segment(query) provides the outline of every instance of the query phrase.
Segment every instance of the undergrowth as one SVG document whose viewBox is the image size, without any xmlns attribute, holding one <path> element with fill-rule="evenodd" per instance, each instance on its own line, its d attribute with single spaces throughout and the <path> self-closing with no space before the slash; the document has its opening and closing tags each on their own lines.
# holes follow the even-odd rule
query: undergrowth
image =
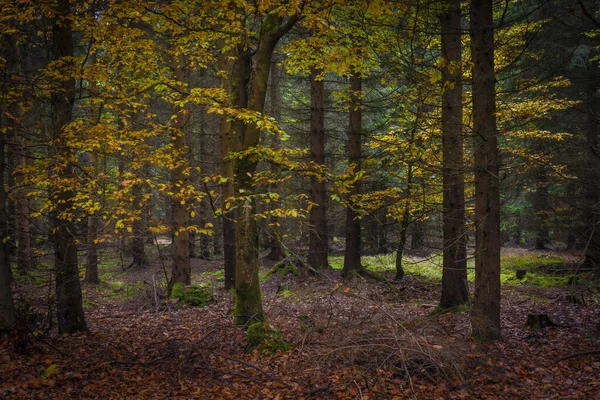
<svg viewBox="0 0 600 400">
<path fill-rule="evenodd" d="M 585 277 L 581 271 L 566 269 L 569 273 L 555 271 L 551 267 L 569 266 L 569 261 L 565 257 L 555 254 L 546 254 L 537 252 L 521 251 L 513 251 L 509 249 L 503 249 L 501 257 L 501 283 L 506 284 L 530 284 L 545 287 L 563 286 L 574 283 Z M 442 254 L 433 254 L 424 258 L 407 256 L 403 257 L 403 266 L 406 275 L 418 276 L 437 283 L 442 278 Z M 396 253 L 361 257 L 362 264 L 371 270 L 385 274 L 394 274 Z M 343 256 L 330 257 L 330 265 L 335 269 L 343 269 Z M 470 257 L 467 263 L 468 280 L 474 282 L 474 258 Z M 515 276 L 517 270 L 525 270 L 525 277 L 517 280 Z"/>
</svg>

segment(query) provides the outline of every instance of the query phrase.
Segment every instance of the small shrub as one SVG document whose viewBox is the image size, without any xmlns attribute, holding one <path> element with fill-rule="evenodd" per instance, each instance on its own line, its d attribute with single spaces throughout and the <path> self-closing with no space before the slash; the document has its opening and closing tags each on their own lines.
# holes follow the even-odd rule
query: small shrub
<svg viewBox="0 0 600 400">
<path fill-rule="evenodd" d="M 280 331 L 274 328 L 269 324 L 261 322 L 255 322 L 248 327 L 247 334 L 247 344 L 246 346 L 247 350 L 257 348 L 261 353 L 274 354 L 280 351 L 286 351 L 290 349 L 289 344 L 284 339 Z"/>
</svg>

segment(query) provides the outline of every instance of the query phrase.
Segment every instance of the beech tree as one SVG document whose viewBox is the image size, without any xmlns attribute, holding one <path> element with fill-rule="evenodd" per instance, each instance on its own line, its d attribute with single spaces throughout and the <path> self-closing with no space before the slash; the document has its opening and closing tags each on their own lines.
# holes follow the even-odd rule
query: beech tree
<svg viewBox="0 0 600 400">
<path fill-rule="evenodd" d="M 261 321 L 265 319 L 262 303 L 258 272 L 259 266 L 259 226 L 255 218 L 256 208 L 256 198 L 247 198 L 237 210 L 236 239 L 236 274 L 235 283 L 236 297 L 235 318 L 236 324 L 243 325 L 253 320 Z M 248 82 L 247 103 L 247 109 L 254 112 L 263 113 L 265 104 L 272 54 L 279 40 L 292 28 L 299 18 L 297 14 L 282 16 L 280 10 L 276 9 L 266 13 L 260 22 L 256 47 L 256 52 L 251 70 L 244 67 L 240 79 L 231 84 L 238 86 Z M 238 157 L 234 164 L 235 183 L 234 187 L 237 194 L 251 193 L 253 188 L 252 177 L 256 169 L 257 162 L 247 157 Z M 255 123 L 250 123 L 240 132 L 236 132 L 238 142 L 237 151 L 246 151 L 255 147 L 260 143 L 260 134 L 261 128 Z M 241 58 L 249 56 L 242 53 Z"/>
</svg>

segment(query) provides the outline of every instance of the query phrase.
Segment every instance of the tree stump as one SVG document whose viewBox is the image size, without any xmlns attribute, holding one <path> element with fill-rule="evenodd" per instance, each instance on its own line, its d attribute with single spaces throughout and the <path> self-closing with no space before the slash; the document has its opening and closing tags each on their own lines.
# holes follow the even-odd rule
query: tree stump
<svg viewBox="0 0 600 400">
<path fill-rule="evenodd" d="M 524 326 L 533 330 L 540 330 L 548 326 L 559 326 L 559 324 L 553 322 L 547 314 L 529 314 L 526 322 Z"/>
</svg>

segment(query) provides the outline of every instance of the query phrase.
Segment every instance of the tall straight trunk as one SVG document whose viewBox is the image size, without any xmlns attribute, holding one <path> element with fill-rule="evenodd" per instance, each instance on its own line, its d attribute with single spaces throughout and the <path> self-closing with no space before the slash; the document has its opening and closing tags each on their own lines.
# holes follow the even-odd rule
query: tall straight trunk
<svg viewBox="0 0 600 400">
<path fill-rule="evenodd" d="M 587 167 L 585 203 L 586 217 L 588 229 L 586 229 L 586 238 L 585 256 L 584 265 L 600 270 L 600 148 L 598 136 L 598 131 L 600 128 L 600 98 L 598 95 L 599 80 L 597 67 L 593 63 L 589 66 L 590 70 L 589 74 L 591 83 L 588 87 L 586 95 L 586 103 L 588 116 L 586 136 L 586 155 Z"/>
<path fill-rule="evenodd" d="M 448 9 L 441 17 L 442 53 L 444 60 L 444 67 L 442 71 L 442 81 L 444 89 L 442 103 L 443 186 L 443 261 L 442 292 L 440 302 L 440 308 L 447 309 L 466 303 L 468 299 L 465 220 L 463 142 L 462 133 L 462 110 L 461 33 L 461 23 L 460 0 L 446 0 Z"/>
<path fill-rule="evenodd" d="M 188 163 L 186 153 L 187 149 L 186 136 L 184 131 L 185 117 L 185 110 L 180 106 L 174 106 L 172 114 L 176 116 L 172 121 L 171 125 L 174 137 L 173 142 L 174 159 L 176 163 L 175 167 L 172 171 L 171 179 L 175 195 L 173 201 L 173 228 L 174 236 L 173 245 L 174 249 L 173 258 L 172 272 L 169 284 L 169 288 L 178 283 L 185 285 L 189 285 L 191 281 L 190 248 L 188 227 L 190 224 L 190 214 L 188 210 L 188 202 L 184 193 L 185 188 L 189 185 L 189 179 L 186 173 Z M 172 69 L 173 75 L 176 81 L 183 86 L 184 82 L 184 58 L 181 54 L 173 62 Z"/>
<path fill-rule="evenodd" d="M 413 178 L 413 164 L 409 163 L 407 167 L 406 192 L 406 197 L 405 206 L 400 224 L 399 239 L 396 254 L 395 264 L 396 270 L 395 278 L 399 280 L 402 279 L 405 274 L 403 263 L 403 255 L 407 240 L 407 236 L 408 228 L 411 222 L 410 219 L 411 218 L 410 211 L 412 198 Z"/>
<path fill-rule="evenodd" d="M 228 199 L 233 198 L 235 194 L 234 189 L 234 166 L 232 161 L 229 157 L 230 152 L 235 151 L 238 141 L 238 137 L 242 135 L 244 125 L 239 121 L 230 122 L 227 115 L 222 115 L 220 122 L 219 130 L 220 136 L 220 144 L 221 174 L 226 180 L 221 186 L 223 216 L 222 221 L 223 252 L 224 258 L 224 273 L 225 277 L 224 286 L 227 290 L 235 288 L 236 262 L 236 227 L 235 223 L 236 213 L 235 208 L 229 208 Z M 232 106 L 243 108 L 247 107 L 247 88 L 250 71 L 250 59 L 244 55 L 242 50 L 238 50 L 239 58 L 231 65 L 228 61 L 229 53 L 220 55 L 220 69 L 230 72 L 230 76 L 221 78 L 221 87 L 230 94 Z"/>
<path fill-rule="evenodd" d="M 328 267 L 328 250 L 329 250 L 326 213 L 327 209 L 327 202 L 326 183 L 323 177 L 311 176 L 311 196 L 310 201 L 315 205 L 311 208 L 309 217 L 310 225 L 310 229 L 308 263 L 314 269 L 320 271 Z M 320 167 L 325 166 L 325 96 L 324 79 L 318 79 L 319 74 L 323 71 L 313 69 L 310 76 L 311 86 L 311 115 L 310 138 L 310 150 L 311 162 Z"/>
<path fill-rule="evenodd" d="M 533 194 L 532 205 L 535 212 L 535 245 L 534 243 L 535 249 L 546 249 L 546 245 L 550 243 L 548 220 L 550 210 L 548 184 L 549 186 L 548 171 L 544 165 L 540 165 L 535 168 L 536 185 L 536 189 Z"/>
<path fill-rule="evenodd" d="M 89 215 L 87 219 L 86 253 L 85 282 L 91 284 L 99 284 L 100 282 L 98 271 L 98 246 L 97 241 L 99 222 L 97 215 Z M 99 112 L 102 112 L 95 106 L 90 106 L 88 110 L 90 121 L 100 120 Z M 90 66 L 95 66 L 97 58 L 95 51 L 89 55 L 88 64 Z M 90 96 L 94 96 L 97 86 L 95 81 L 89 81 L 89 88 Z M 89 165 L 96 165 L 96 160 L 93 154 L 89 152 Z M 90 7 L 91 18 L 95 17 L 96 7 Z M 91 197 L 95 195 L 90 192 Z"/>
<path fill-rule="evenodd" d="M 236 280 L 235 285 L 236 295 L 235 320 L 236 324 L 243 325 L 255 320 L 261 321 L 265 319 L 263 308 L 258 272 L 259 268 L 259 226 L 255 218 L 256 206 L 256 201 L 252 198 L 238 208 L 236 232 Z M 289 17 L 285 23 L 282 17 L 276 12 L 272 12 L 264 17 L 259 30 L 259 38 L 252 70 L 252 76 L 248 93 L 248 109 L 260 113 L 264 111 L 272 54 L 280 38 L 291 29 L 297 20 L 297 17 Z M 234 168 L 236 176 L 236 192 L 241 192 L 253 193 L 253 183 L 251 177 L 256 171 L 256 162 L 246 158 L 236 160 Z M 250 123 L 246 128 L 239 140 L 239 149 L 243 151 L 259 145 L 260 139 L 260 129 L 256 124 Z"/>
<path fill-rule="evenodd" d="M 280 89 L 281 71 L 277 64 L 276 60 L 271 60 L 271 75 L 270 98 L 271 107 L 270 114 L 276 121 L 280 122 L 281 115 L 281 93 Z M 267 258 L 273 261 L 280 261 L 285 257 L 281 240 L 279 222 L 279 218 L 275 215 L 270 215 L 269 244 L 270 251 Z M 273 150 L 279 150 L 281 147 L 281 139 L 276 135 L 272 135 L 272 146 Z M 274 163 L 271 166 L 271 172 L 275 177 L 280 173 L 280 167 Z M 270 191 L 279 192 L 282 185 L 278 184 L 271 185 Z M 276 203 L 271 203 L 274 207 Z"/>
<path fill-rule="evenodd" d="M 98 233 L 98 220 L 96 215 L 89 215 L 87 221 L 87 244 L 85 278 L 85 282 L 91 284 L 99 284 L 100 282 L 98 270 L 98 247 L 96 242 Z"/>
<path fill-rule="evenodd" d="M 80 285 L 76 242 L 77 236 L 77 228 L 75 222 L 63 216 L 69 214 L 73 205 L 74 191 L 71 187 L 53 188 L 52 196 L 55 200 L 56 207 L 52 214 L 52 223 L 54 235 L 55 259 L 55 277 L 58 327 L 60 333 L 68 333 L 87 330 L 82 304 L 82 294 Z M 65 142 L 63 131 L 64 126 L 72 121 L 73 106 L 75 98 L 75 80 L 72 78 L 61 81 L 60 88 L 55 89 L 51 95 L 51 107 L 53 138 L 53 156 L 59 160 L 70 160 L 73 156 L 72 151 Z M 69 63 L 73 55 L 73 41 L 72 32 L 68 18 L 70 11 L 70 2 L 66 0 L 58 0 L 55 19 L 53 23 L 53 59 Z M 69 161 L 58 170 L 59 177 L 68 182 L 75 178 L 73 167 Z"/>
<path fill-rule="evenodd" d="M 13 327 L 15 320 L 15 312 L 11 285 L 12 281 L 12 277 L 8 252 L 6 241 L 0 240 L 0 332 L 9 330 Z M 4 182 L 5 180 L 5 135 L 0 133 L 0 237 L 7 237 L 7 228 L 6 209 L 7 199 Z"/>
<path fill-rule="evenodd" d="M 132 261 L 128 268 L 135 267 L 144 267 L 147 263 L 145 248 L 145 244 L 146 224 L 144 212 L 142 211 L 139 219 L 134 220 L 132 227 L 133 237 L 132 235 L 130 246 L 131 244 Z M 141 184 L 136 184 L 133 190 L 134 199 L 133 203 L 135 207 L 142 209 L 143 205 L 143 192 Z"/>
<path fill-rule="evenodd" d="M 499 172 L 498 135 L 496 121 L 494 59 L 494 42 L 492 0 L 472 0 L 470 7 L 471 25 L 470 29 L 471 39 L 471 49 L 473 61 L 473 116 L 475 183 L 475 215 L 476 237 L 475 270 L 475 297 L 471 320 L 474 337 L 486 340 L 491 340 L 501 337 L 500 320 L 500 303 L 501 299 L 500 282 L 500 249 L 501 245 L 500 226 Z"/>
<path fill-rule="evenodd" d="M 359 173 L 361 166 L 361 150 L 362 128 L 362 103 L 361 105 L 362 85 L 361 78 L 358 74 L 354 73 L 350 75 L 350 91 L 349 118 L 348 147 L 348 159 L 350 168 L 353 168 L 354 173 Z M 350 204 L 346 211 L 346 236 L 344 260 L 342 275 L 347 277 L 352 275 L 355 272 L 359 272 L 362 268 L 360 257 L 361 255 L 361 225 L 357 214 L 354 210 L 352 202 L 352 197 L 360 193 L 360 183 L 356 182 L 350 189 Z"/>
<path fill-rule="evenodd" d="M 17 189 L 14 198 L 14 208 L 15 214 L 14 218 L 16 245 L 16 255 L 17 271 L 20 275 L 24 275 L 31 271 L 32 266 L 31 251 L 30 222 L 29 224 L 29 200 L 24 190 Z M 12 137 L 8 144 L 8 150 L 13 156 L 13 166 L 18 169 L 26 167 L 30 153 L 28 146 L 27 139 L 16 132 L 15 128 L 19 129 L 19 125 L 20 109 L 16 103 L 12 103 L 7 107 L 11 117 L 2 116 L 7 119 L 12 119 L 8 125 L 12 128 L 8 130 L 7 136 Z M 6 49 L 6 57 L 10 73 L 20 76 L 24 76 L 23 68 L 21 66 L 21 54 L 19 46 L 14 38 L 6 38 L 7 44 Z M 9 170 L 9 178 L 14 177 L 14 186 L 20 188 L 23 184 L 23 174 L 19 172 Z M 10 185 L 11 182 L 6 182 Z"/>
</svg>

